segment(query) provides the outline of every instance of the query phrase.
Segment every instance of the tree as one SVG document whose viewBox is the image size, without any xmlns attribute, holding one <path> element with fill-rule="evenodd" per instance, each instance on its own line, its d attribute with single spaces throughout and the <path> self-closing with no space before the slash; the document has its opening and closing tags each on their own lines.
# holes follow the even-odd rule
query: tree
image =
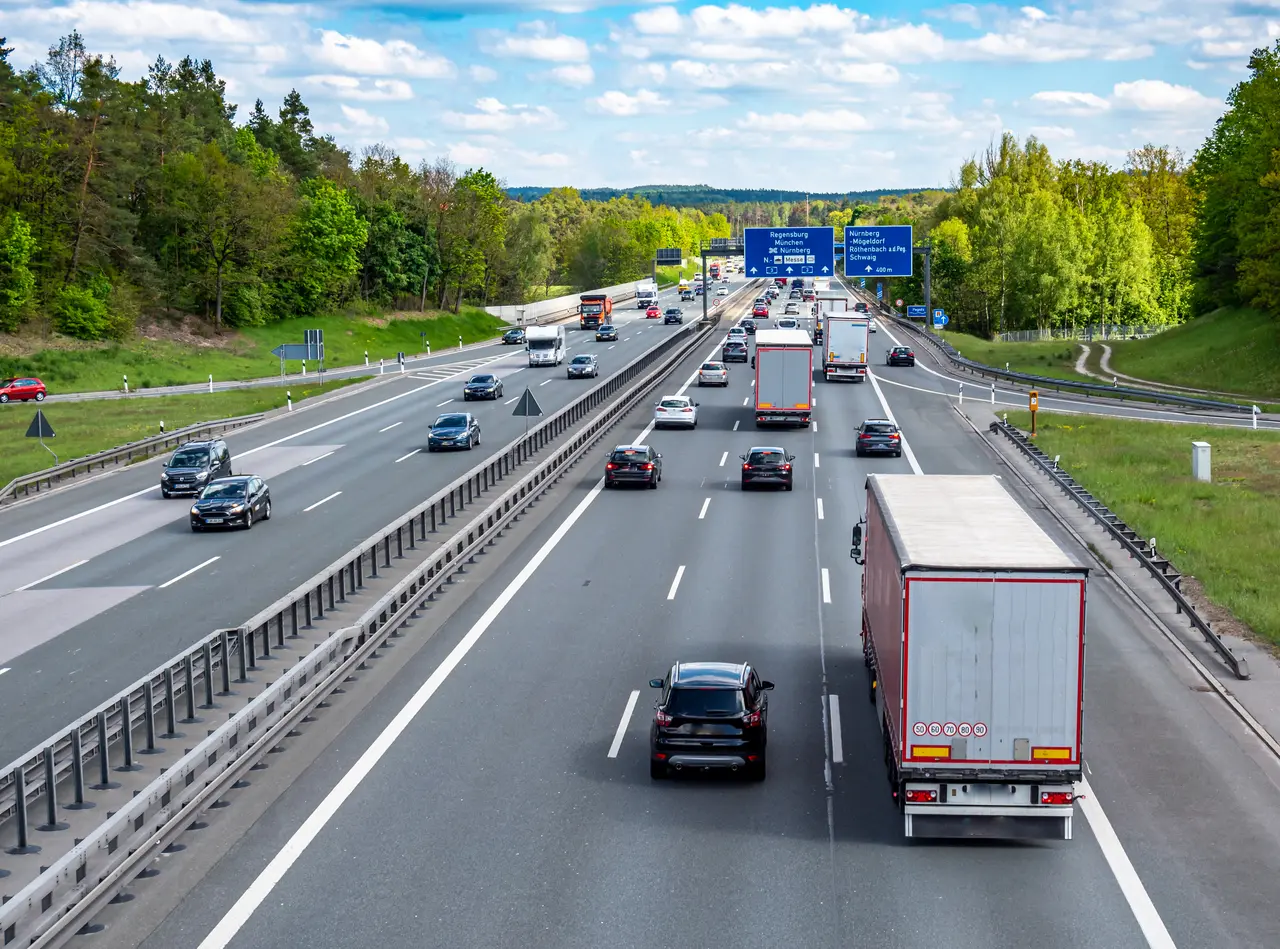
<svg viewBox="0 0 1280 949">
<path fill-rule="evenodd" d="M 14 331 L 25 319 L 28 307 L 34 299 L 36 284 L 35 276 L 29 268 L 30 259 L 36 247 L 30 228 L 18 212 L 10 212 L 0 222 L 0 329 L 9 332 Z"/>
<path fill-rule="evenodd" d="M 360 268 L 360 253 L 368 240 L 369 226 L 358 214 L 345 191 L 325 179 L 319 178 L 305 183 L 296 215 L 290 224 L 287 240 L 287 287 L 290 291 L 289 305 L 295 315 L 309 315 L 320 311 L 328 304 L 342 302 L 350 292 Z"/>
</svg>

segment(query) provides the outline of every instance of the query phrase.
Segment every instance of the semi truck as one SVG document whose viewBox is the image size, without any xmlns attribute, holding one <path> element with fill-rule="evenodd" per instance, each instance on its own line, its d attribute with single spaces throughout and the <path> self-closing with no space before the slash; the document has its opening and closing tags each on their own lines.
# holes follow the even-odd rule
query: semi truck
<svg viewBox="0 0 1280 949">
<path fill-rule="evenodd" d="M 529 327 L 526 332 L 526 348 L 529 366 L 558 366 L 564 358 L 565 344 L 564 329 L 562 325 Z"/>
<path fill-rule="evenodd" d="M 872 474 L 866 479 L 866 515 L 853 529 L 851 556 L 862 568 L 862 646 L 869 677 L 869 696 L 881 728 L 891 793 L 907 837 L 1071 839 L 1076 783 L 1081 780 L 1087 567 L 1076 562 L 1024 510 L 996 476 Z"/>
<path fill-rule="evenodd" d="M 811 423 L 813 367 L 812 341 L 807 333 L 800 329 L 757 330 L 755 336 L 756 348 L 752 363 L 756 373 L 755 398 L 755 419 L 757 428 L 769 425 L 794 425 L 807 428 Z"/>
<path fill-rule="evenodd" d="M 588 293 L 580 296 L 579 312 L 581 330 L 594 330 L 607 321 L 612 312 L 612 300 L 609 295 L 600 293 Z"/>
<path fill-rule="evenodd" d="M 866 379 L 869 355 L 869 321 L 866 317 L 839 311 L 827 312 L 823 318 L 824 339 L 822 355 L 823 379 L 828 382 L 839 379 L 851 379 L 859 382 Z"/>
<path fill-rule="evenodd" d="M 658 292 L 656 286 L 651 283 L 639 283 L 636 288 L 636 294 L 637 308 L 641 309 L 645 309 L 657 303 Z"/>
<path fill-rule="evenodd" d="M 709 265 L 710 280 L 718 280 L 721 276 L 721 264 L 718 262 L 714 262 Z"/>
</svg>

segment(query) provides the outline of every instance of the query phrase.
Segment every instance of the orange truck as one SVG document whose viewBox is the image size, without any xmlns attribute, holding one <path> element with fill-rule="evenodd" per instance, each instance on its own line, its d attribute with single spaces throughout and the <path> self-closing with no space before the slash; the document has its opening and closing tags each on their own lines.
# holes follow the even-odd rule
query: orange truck
<svg viewBox="0 0 1280 949">
<path fill-rule="evenodd" d="M 581 294 L 579 306 L 580 326 L 582 330 L 595 330 L 601 325 L 608 322 L 608 318 L 612 312 L 613 306 L 611 297 L 605 294 L 595 293 Z"/>
</svg>

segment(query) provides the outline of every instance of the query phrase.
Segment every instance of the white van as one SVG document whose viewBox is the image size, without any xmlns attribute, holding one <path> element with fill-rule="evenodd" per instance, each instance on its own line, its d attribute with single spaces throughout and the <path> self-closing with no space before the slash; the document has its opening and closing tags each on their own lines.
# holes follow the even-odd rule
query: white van
<svg viewBox="0 0 1280 949">
<path fill-rule="evenodd" d="M 564 360 L 565 346 L 564 326 L 560 325 L 531 327 L 526 332 L 526 348 L 529 366 L 557 366 Z"/>
</svg>

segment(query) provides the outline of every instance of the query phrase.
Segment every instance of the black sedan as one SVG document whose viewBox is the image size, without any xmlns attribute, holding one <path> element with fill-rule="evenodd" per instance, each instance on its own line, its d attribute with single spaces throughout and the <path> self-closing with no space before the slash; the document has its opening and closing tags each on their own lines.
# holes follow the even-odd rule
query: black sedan
<svg viewBox="0 0 1280 949">
<path fill-rule="evenodd" d="M 915 359 L 914 352 L 908 347 L 902 346 L 898 346 L 889 350 L 886 355 L 886 365 L 891 366 L 906 366 L 913 367 L 915 364 Z"/>
<path fill-rule="evenodd" d="M 477 419 L 470 413 L 450 413 L 439 416 L 433 424 L 428 436 L 428 452 L 449 449 L 464 449 L 471 450 L 480 445 L 481 430 Z"/>
<path fill-rule="evenodd" d="M 772 682 L 761 680 L 753 666 L 743 663 L 707 662 L 676 662 L 664 678 L 650 679 L 650 687 L 662 690 L 656 705 L 650 739 L 650 771 L 652 779 L 665 779 L 673 768 L 676 772 L 722 770 L 745 773 L 751 780 L 763 780 L 766 775 L 768 692 L 775 688 Z"/>
<path fill-rule="evenodd" d="M 781 486 L 787 491 L 793 490 L 793 473 L 792 462 L 796 456 L 785 452 L 781 447 L 752 447 L 748 453 L 740 456 L 743 462 L 741 473 L 741 486 L 743 491 L 758 485 L 772 485 Z"/>
<path fill-rule="evenodd" d="M 206 485 L 195 501 L 190 511 L 190 527 L 193 532 L 200 532 L 210 527 L 241 527 L 247 530 L 252 528 L 255 519 L 268 520 L 271 515 L 270 489 L 262 478 L 250 475 L 243 475 L 214 480 Z"/>
<path fill-rule="evenodd" d="M 902 444 L 900 431 L 895 423 L 886 419 L 871 419 L 863 422 L 858 431 L 856 443 L 856 456 L 862 456 L 872 454 L 889 454 L 899 458 L 902 454 Z"/>
<path fill-rule="evenodd" d="M 616 327 L 611 324 L 603 324 L 597 328 L 595 337 L 596 341 L 617 341 L 619 337 Z"/>
<path fill-rule="evenodd" d="M 503 383 L 497 376 L 490 374 L 475 374 L 469 379 L 464 388 L 464 401 L 468 401 L 480 399 L 490 399 L 495 400 L 501 398 L 503 394 Z"/>
<path fill-rule="evenodd" d="M 683 324 L 683 313 L 681 309 L 673 307 L 665 310 L 663 320 L 664 324 Z"/>
<path fill-rule="evenodd" d="M 610 488 L 623 484 L 637 484 L 646 486 L 651 489 L 657 488 L 662 476 L 662 455 L 649 446 L 641 445 L 619 445 L 610 453 L 605 472 L 605 487 Z"/>
<path fill-rule="evenodd" d="M 502 336 L 501 339 L 502 344 L 507 345 L 512 345 L 523 344 L 525 341 L 525 330 L 518 328 L 508 329 Z"/>
</svg>

